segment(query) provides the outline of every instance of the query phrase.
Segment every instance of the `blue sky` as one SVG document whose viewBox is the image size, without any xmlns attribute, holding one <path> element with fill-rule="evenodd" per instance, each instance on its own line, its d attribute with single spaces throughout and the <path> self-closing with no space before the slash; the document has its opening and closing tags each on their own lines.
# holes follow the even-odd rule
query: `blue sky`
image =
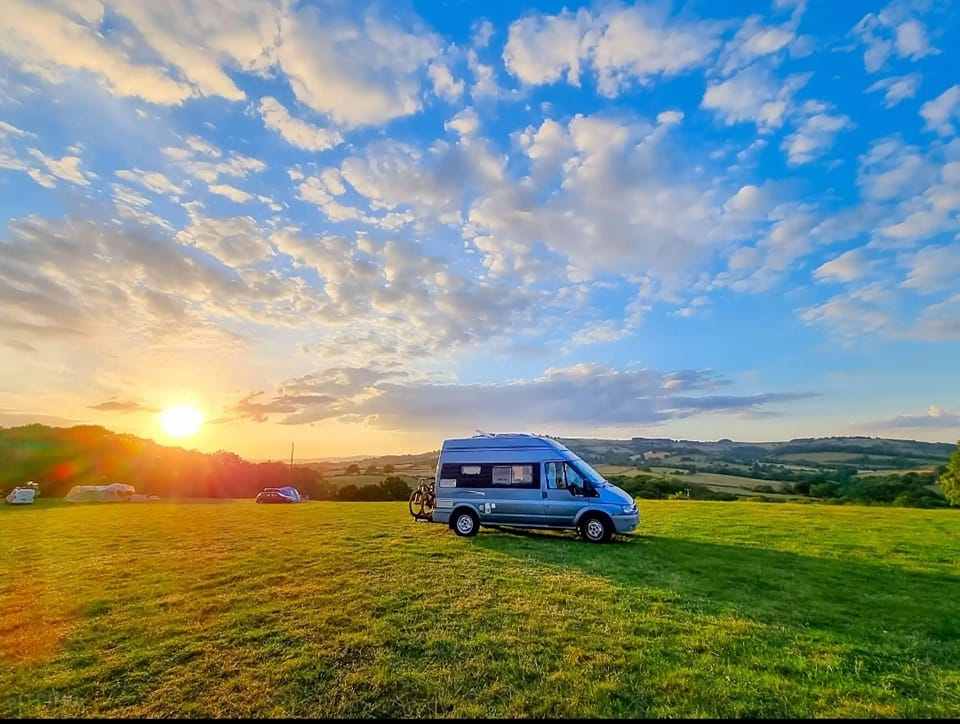
<svg viewBox="0 0 960 724">
<path fill-rule="evenodd" d="M 520 428 L 571 435 L 765 439 L 860 433 L 947 441 L 960 436 L 960 235 L 960 89 L 956 60 L 960 11 L 949 2 L 803 3 L 437 3 L 387 4 L 178 0 L 167 7 L 130 0 L 9 0 L 0 11 L 0 303 L 0 424 L 93 422 L 158 438 L 157 412 L 177 403 L 197 406 L 209 421 L 193 444 L 264 457 L 291 439 L 316 456 L 429 448 L 447 435 Z"/>
</svg>

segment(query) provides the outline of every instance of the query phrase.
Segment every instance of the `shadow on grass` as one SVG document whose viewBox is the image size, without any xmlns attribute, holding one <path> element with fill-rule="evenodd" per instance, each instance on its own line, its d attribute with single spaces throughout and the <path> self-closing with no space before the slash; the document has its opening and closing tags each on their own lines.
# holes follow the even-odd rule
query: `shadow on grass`
<svg viewBox="0 0 960 724">
<path fill-rule="evenodd" d="M 481 549 L 568 571 L 574 568 L 594 577 L 600 576 L 622 589 L 625 595 L 633 593 L 685 609 L 716 615 L 733 614 L 766 624 L 798 625 L 838 633 L 856 633 L 856 638 L 882 638 L 890 634 L 924 637 L 947 645 L 938 652 L 928 652 L 932 657 L 958 659 L 960 652 L 960 576 L 909 570 L 878 562 L 823 558 L 764 548 L 711 543 L 659 536 L 633 536 L 605 545 L 590 544 L 567 534 L 502 529 L 479 534 L 474 544 Z"/>
</svg>

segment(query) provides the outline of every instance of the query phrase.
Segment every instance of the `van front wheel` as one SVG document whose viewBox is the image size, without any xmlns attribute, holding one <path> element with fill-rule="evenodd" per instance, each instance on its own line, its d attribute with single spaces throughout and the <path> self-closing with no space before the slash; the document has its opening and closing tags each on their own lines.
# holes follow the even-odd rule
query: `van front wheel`
<svg viewBox="0 0 960 724">
<path fill-rule="evenodd" d="M 472 511 L 468 509 L 463 509 L 456 512 L 451 521 L 451 526 L 456 534 L 463 537 L 475 536 L 479 528 L 479 520 L 476 514 Z"/>
<path fill-rule="evenodd" d="M 603 543 L 608 542 L 611 538 L 613 533 L 609 522 L 601 516 L 597 515 L 588 515 L 580 522 L 580 531 L 583 538 L 592 543 Z"/>
</svg>

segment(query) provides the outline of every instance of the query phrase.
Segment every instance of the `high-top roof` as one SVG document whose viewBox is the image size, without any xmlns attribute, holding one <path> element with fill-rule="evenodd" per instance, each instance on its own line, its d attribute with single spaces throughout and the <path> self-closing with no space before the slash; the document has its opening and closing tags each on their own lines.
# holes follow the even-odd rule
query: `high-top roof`
<svg viewBox="0 0 960 724">
<path fill-rule="evenodd" d="M 561 443 L 551 438 L 525 433 L 484 433 L 468 438 L 457 438 L 444 440 L 443 450 L 467 450 L 496 448 L 497 449 L 539 449 L 568 450 Z"/>
</svg>

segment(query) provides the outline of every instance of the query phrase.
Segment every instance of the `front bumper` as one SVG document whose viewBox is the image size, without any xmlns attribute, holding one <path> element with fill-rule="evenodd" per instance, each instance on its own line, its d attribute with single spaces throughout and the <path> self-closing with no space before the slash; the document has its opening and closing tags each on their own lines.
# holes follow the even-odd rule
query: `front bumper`
<svg viewBox="0 0 960 724">
<path fill-rule="evenodd" d="M 623 534 L 631 532 L 635 530 L 639 523 L 639 513 L 615 515 L 611 516 L 617 533 Z"/>
</svg>

